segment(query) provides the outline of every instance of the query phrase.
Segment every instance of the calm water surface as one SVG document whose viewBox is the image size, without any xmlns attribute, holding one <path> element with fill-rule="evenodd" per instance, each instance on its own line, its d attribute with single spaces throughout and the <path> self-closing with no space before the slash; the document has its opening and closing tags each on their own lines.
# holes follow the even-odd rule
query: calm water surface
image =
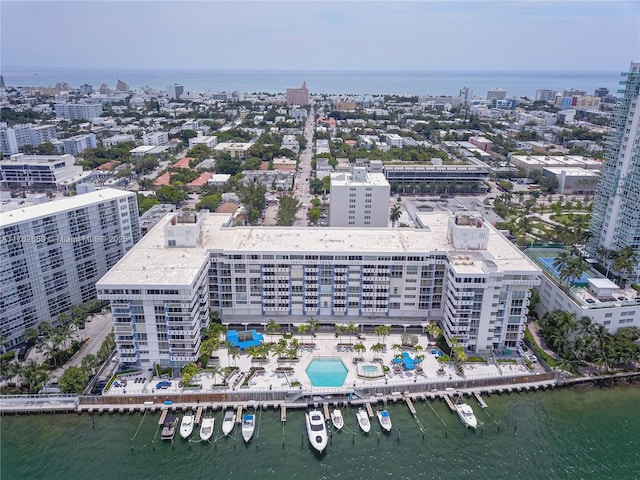
<svg viewBox="0 0 640 480">
<path fill-rule="evenodd" d="M 221 412 L 216 412 L 216 441 L 211 443 L 187 442 L 177 436 L 173 444 L 158 442 L 158 414 L 95 415 L 95 429 L 90 415 L 63 415 L 5 416 L 1 418 L 0 466 L 2 479 L 227 479 L 415 479 L 633 479 L 637 479 L 640 471 L 640 386 L 582 391 L 568 389 L 546 392 L 485 397 L 489 407 L 483 412 L 474 401 L 469 400 L 484 427 L 467 432 L 442 401 L 416 402 L 417 422 L 404 404 L 389 405 L 393 426 L 391 434 L 383 434 L 372 418 L 372 432 L 366 436 L 358 431 L 354 409 L 344 409 L 345 429 L 334 435 L 326 454 L 317 456 L 309 447 L 306 437 L 303 410 L 288 411 L 288 420 L 283 427 L 275 410 L 258 412 L 258 428 L 251 443 L 245 446 L 236 427 L 237 438 L 220 438 Z"/>
</svg>

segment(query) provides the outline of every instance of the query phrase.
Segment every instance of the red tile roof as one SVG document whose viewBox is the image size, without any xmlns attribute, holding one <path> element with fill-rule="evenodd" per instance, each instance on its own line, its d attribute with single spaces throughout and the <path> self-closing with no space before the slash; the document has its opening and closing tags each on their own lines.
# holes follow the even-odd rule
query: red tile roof
<svg viewBox="0 0 640 480">
<path fill-rule="evenodd" d="M 170 183 L 170 179 L 171 175 L 168 171 L 154 181 L 154 185 L 158 186 L 169 185 Z"/>
<path fill-rule="evenodd" d="M 205 185 L 208 181 L 213 175 L 213 173 L 209 172 L 203 172 L 200 176 L 191 182 L 187 184 L 187 185 L 191 187 L 195 187 Z"/>
<path fill-rule="evenodd" d="M 177 168 L 190 169 L 189 163 L 192 158 L 188 157 L 184 157 L 172 165 L 170 166 L 173 168 Z"/>
</svg>

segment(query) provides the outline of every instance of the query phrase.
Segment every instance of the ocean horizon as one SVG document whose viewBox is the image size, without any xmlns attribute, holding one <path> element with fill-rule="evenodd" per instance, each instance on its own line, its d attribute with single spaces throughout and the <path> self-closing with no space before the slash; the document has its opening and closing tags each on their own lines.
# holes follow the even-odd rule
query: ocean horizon
<svg viewBox="0 0 640 480">
<path fill-rule="evenodd" d="M 118 79 L 126 82 L 132 90 L 146 86 L 163 91 L 170 83 L 178 83 L 184 86 L 186 91 L 200 92 L 209 91 L 277 94 L 286 92 L 286 88 L 299 88 L 304 81 L 312 94 L 377 95 L 458 95 L 461 88 L 468 87 L 472 89 L 475 96 L 484 97 L 489 89 L 498 88 L 506 90 L 508 97 L 523 97 L 534 98 L 537 89 L 549 89 L 560 91 L 570 88 L 584 90 L 591 95 L 596 88 L 605 87 L 615 96 L 620 73 L 615 71 L 523 71 L 407 70 L 260 70 L 118 68 L 62 68 L 23 66 L 3 66 L 0 72 L 4 77 L 5 85 L 16 87 L 52 86 L 59 82 L 66 82 L 75 88 L 83 84 L 92 85 L 96 91 L 103 83 L 114 89 Z"/>
</svg>

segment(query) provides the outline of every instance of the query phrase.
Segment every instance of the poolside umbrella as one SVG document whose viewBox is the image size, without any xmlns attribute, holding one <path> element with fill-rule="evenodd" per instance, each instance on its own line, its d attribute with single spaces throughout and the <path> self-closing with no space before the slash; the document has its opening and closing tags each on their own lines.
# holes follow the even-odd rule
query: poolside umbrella
<svg viewBox="0 0 640 480">
<path fill-rule="evenodd" d="M 394 358 L 392 361 L 392 363 L 397 364 L 402 363 L 402 359 L 400 358 Z"/>
</svg>

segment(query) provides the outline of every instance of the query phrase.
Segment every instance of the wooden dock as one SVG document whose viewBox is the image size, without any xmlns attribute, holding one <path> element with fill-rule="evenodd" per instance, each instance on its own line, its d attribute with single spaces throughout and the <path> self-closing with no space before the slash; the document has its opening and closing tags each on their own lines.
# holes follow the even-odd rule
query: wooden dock
<svg viewBox="0 0 640 480">
<path fill-rule="evenodd" d="M 164 423 L 169 410 L 168 407 L 163 407 L 161 413 L 160 418 L 158 423 L 159 425 L 163 425 Z"/>
<path fill-rule="evenodd" d="M 415 408 L 411 399 L 407 397 L 405 397 L 405 400 L 410 411 L 413 416 L 416 416 L 417 413 Z"/>
<path fill-rule="evenodd" d="M 481 397 L 479 393 L 475 392 L 474 391 L 474 395 L 481 408 L 487 408 L 488 405 L 486 403 Z"/>
<path fill-rule="evenodd" d="M 240 405 L 237 407 L 236 414 L 236 423 L 241 423 L 242 421 L 242 417 L 243 409 L 242 405 Z"/>
<path fill-rule="evenodd" d="M 451 410 L 453 412 L 457 411 L 456 410 L 450 395 L 445 395 L 444 398 L 447 404 Z"/>
<path fill-rule="evenodd" d="M 200 423 L 203 411 L 203 407 L 198 405 L 194 421 L 196 425 L 199 425 Z"/>
<path fill-rule="evenodd" d="M 324 404 L 323 402 L 323 408 L 325 419 L 325 420 L 329 421 L 331 417 L 330 416 L 328 404 L 326 401 Z"/>
<path fill-rule="evenodd" d="M 374 413 L 372 409 L 371 404 L 368 402 L 366 402 L 365 405 L 368 415 L 370 418 L 374 416 Z"/>
<path fill-rule="evenodd" d="M 286 422 L 286 406 L 282 405 L 281 408 L 281 422 Z"/>
</svg>

